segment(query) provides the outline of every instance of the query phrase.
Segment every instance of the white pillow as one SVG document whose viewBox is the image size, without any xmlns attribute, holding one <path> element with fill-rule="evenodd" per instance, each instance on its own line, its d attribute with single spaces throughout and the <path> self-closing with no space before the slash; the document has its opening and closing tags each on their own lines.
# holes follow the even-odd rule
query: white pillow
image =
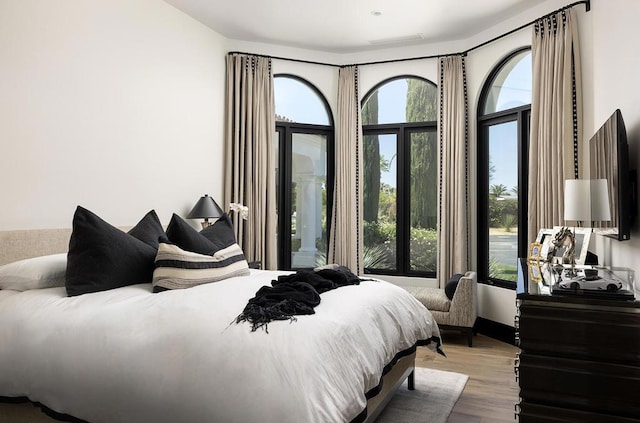
<svg viewBox="0 0 640 423">
<path fill-rule="evenodd" d="M 56 254 L 26 259 L 0 266 L 0 289 L 7 289 L 21 291 L 36 289 L 65 286 L 65 278 L 67 259 L 67 253 Z"/>
<path fill-rule="evenodd" d="M 179 289 L 188 288 L 202 284 L 215 282 L 232 277 L 248 275 L 250 271 L 241 247 L 236 243 L 216 252 L 211 256 L 183 250 L 176 245 L 160 242 L 156 257 L 152 283 L 154 292 L 159 292 L 170 289 Z"/>
</svg>

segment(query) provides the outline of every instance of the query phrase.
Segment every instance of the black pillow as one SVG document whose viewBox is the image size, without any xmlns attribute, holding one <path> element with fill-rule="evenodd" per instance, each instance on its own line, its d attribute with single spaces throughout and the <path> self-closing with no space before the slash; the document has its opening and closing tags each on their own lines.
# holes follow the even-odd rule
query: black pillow
<svg viewBox="0 0 640 423">
<path fill-rule="evenodd" d="M 217 221 L 210 226 L 200 231 L 200 234 L 207 238 L 216 248 L 218 250 L 231 246 L 237 242 L 233 225 L 228 215 L 225 212 Z"/>
<path fill-rule="evenodd" d="M 454 274 L 444 288 L 446 296 L 451 300 L 452 300 L 457 287 L 459 280 L 465 275 L 463 274 Z"/>
<path fill-rule="evenodd" d="M 82 207 L 78 206 L 73 218 L 73 229 L 69 246 L 65 283 L 68 296 L 74 296 L 92 292 L 97 292 L 140 283 L 151 283 L 157 249 L 133 236 L 109 224 L 93 213 Z"/>
<path fill-rule="evenodd" d="M 201 254 L 212 255 L 220 249 L 181 218 L 174 213 L 167 228 L 166 234 L 170 242 L 184 250 Z"/>
<path fill-rule="evenodd" d="M 159 243 L 159 239 L 166 236 L 165 232 L 157 215 L 155 210 L 151 210 L 143 217 L 141 221 L 127 233 L 151 246 L 157 250 Z"/>
</svg>

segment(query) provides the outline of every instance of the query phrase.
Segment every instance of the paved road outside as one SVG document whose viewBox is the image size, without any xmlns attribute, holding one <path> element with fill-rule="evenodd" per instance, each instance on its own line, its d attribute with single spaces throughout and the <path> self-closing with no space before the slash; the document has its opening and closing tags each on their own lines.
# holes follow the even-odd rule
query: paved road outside
<svg viewBox="0 0 640 423">
<path fill-rule="evenodd" d="M 498 263 L 509 266 L 516 266 L 518 257 L 517 248 L 517 233 L 498 232 L 491 231 L 495 233 L 489 233 L 490 256 Z"/>
</svg>

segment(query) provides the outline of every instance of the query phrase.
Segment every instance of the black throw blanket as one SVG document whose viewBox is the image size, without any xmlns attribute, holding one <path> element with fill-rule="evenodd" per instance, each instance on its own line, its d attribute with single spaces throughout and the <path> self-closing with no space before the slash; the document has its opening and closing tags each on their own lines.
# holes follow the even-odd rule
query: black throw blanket
<svg viewBox="0 0 640 423">
<path fill-rule="evenodd" d="M 306 315 L 315 313 L 314 309 L 321 301 L 320 294 L 330 290 L 349 285 L 358 285 L 362 279 L 351 272 L 347 267 L 339 267 L 322 269 L 317 271 L 301 270 L 293 274 L 279 276 L 277 280 L 272 280 L 272 286 L 264 286 L 259 289 L 255 297 L 251 298 L 241 314 L 235 319 L 236 323 L 247 321 L 252 325 L 250 330 L 255 331 L 259 328 L 263 328 L 268 334 L 267 323 L 276 320 L 285 320 L 296 321 L 295 315 Z"/>
</svg>

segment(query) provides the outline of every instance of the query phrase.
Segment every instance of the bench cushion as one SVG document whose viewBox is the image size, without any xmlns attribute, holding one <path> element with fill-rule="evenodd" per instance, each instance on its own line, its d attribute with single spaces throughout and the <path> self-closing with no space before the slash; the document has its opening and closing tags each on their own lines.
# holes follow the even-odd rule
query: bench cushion
<svg viewBox="0 0 640 423">
<path fill-rule="evenodd" d="M 451 301 L 446 295 L 443 289 L 423 287 L 413 286 L 403 286 L 403 288 L 409 292 L 431 311 L 439 311 L 446 312 L 450 311 Z"/>
</svg>

